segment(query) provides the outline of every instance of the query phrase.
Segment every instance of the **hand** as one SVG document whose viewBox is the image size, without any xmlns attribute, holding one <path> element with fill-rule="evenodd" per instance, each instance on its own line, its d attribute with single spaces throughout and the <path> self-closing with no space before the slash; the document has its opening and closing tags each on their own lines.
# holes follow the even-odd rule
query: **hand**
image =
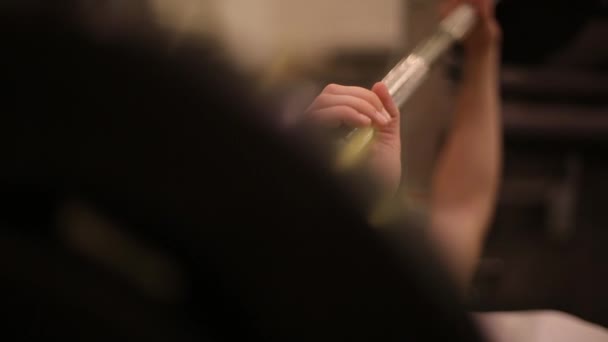
<svg viewBox="0 0 608 342">
<path fill-rule="evenodd" d="M 483 52 L 484 50 L 498 46 L 501 40 L 501 30 L 495 18 L 495 0 L 444 0 L 440 6 L 440 13 L 442 17 L 446 16 L 457 7 L 464 3 L 468 3 L 474 6 L 477 11 L 479 18 L 478 23 L 469 35 L 464 42 L 465 49 L 470 53 Z"/>
<path fill-rule="evenodd" d="M 386 86 L 382 83 L 378 83 L 370 90 L 358 87 L 351 87 L 332 84 L 327 86 L 314 101 L 307 111 L 306 116 L 309 121 L 320 127 L 331 127 L 338 128 L 344 126 L 351 128 L 359 128 L 371 126 L 376 127 L 376 135 L 370 146 L 368 164 L 377 183 L 388 193 L 395 193 L 401 180 L 401 150 L 400 127 L 400 111 L 393 102 Z"/>
</svg>

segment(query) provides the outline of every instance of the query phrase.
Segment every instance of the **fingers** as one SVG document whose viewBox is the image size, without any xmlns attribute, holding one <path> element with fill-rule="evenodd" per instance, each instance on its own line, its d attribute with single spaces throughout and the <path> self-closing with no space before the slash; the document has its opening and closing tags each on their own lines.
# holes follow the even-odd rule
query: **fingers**
<svg viewBox="0 0 608 342">
<path fill-rule="evenodd" d="M 339 95 L 348 95 L 358 97 L 365 100 L 374 106 L 378 111 L 382 111 L 383 106 L 379 98 L 372 92 L 370 90 L 358 87 L 347 86 L 343 86 L 335 84 L 329 84 L 322 93 L 325 93 Z"/>
<path fill-rule="evenodd" d="M 464 3 L 468 3 L 472 5 L 477 11 L 479 15 L 482 19 L 488 19 L 494 17 L 495 9 L 495 5 L 493 0 L 447 0 L 440 3 L 439 11 L 441 18 L 444 18 L 460 5 Z"/>
<path fill-rule="evenodd" d="M 368 117 L 376 124 L 381 125 L 387 124 L 390 119 L 384 114 L 367 101 L 358 97 L 347 95 L 321 94 L 316 100 L 312 108 L 314 110 L 338 106 L 347 106 Z"/>
<path fill-rule="evenodd" d="M 396 118 L 400 116 L 400 113 L 399 109 L 394 102 L 385 84 L 380 81 L 373 86 L 372 90 L 378 97 L 381 101 L 384 107 L 388 113 L 392 118 Z"/>
<path fill-rule="evenodd" d="M 374 92 L 363 88 L 355 87 L 348 87 L 336 85 L 330 85 L 319 95 L 309 109 L 316 120 L 333 125 L 340 122 L 358 127 L 362 125 L 368 125 L 372 123 L 379 126 L 387 125 L 391 119 L 390 115 L 385 111 L 382 102 Z M 344 111 L 341 113 L 336 113 L 337 108 Z M 361 117 L 366 117 L 368 120 L 362 120 Z"/>
<path fill-rule="evenodd" d="M 495 18 L 497 2 L 492 0 L 484 0 L 484 5 L 487 17 L 491 18 Z"/>
<path fill-rule="evenodd" d="M 489 0 L 469 0 L 470 3 L 477 9 L 478 13 L 479 16 L 483 19 L 488 19 L 492 17 L 493 15 L 493 7 L 494 9 L 493 1 Z"/>
<path fill-rule="evenodd" d="M 343 125 L 360 128 L 361 127 L 366 127 L 371 125 L 372 121 L 368 116 L 360 113 L 353 108 L 345 105 L 339 105 L 312 111 L 313 119 L 324 124 L 325 126 L 337 128 Z"/>
</svg>

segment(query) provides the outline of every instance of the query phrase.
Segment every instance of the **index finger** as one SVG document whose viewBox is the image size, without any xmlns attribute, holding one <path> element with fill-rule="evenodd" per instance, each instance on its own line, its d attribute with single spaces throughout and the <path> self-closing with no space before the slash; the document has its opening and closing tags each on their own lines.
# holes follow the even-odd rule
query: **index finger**
<svg viewBox="0 0 608 342">
<path fill-rule="evenodd" d="M 326 86 L 324 91 L 331 94 L 340 95 L 348 95 L 360 98 L 368 102 L 381 112 L 384 107 L 381 101 L 375 93 L 367 89 L 359 87 L 349 86 L 344 86 L 333 84 Z"/>
</svg>

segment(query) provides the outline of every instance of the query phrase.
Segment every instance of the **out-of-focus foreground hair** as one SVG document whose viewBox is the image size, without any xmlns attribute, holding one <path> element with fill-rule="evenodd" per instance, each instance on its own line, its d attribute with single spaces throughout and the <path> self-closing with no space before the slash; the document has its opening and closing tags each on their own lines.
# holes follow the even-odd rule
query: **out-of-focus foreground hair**
<svg viewBox="0 0 608 342">
<path fill-rule="evenodd" d="M 0 339 L 22 340 L 151 341 L 229 340 L 300 341 L 477 341 L 478 335 L 422 240 L 392 238 L 398 250 L 372 230 L 328 172 L 313 163 L 259 120 L 266 110 L 254 100 L 244 80 L 200 47 L 170 47 L 163 32 L 151 27 L 130 34 L 103 30 L 80 10 L 95 1 L 14 0 L 0 4 L 0 80 L 3 84 L 0 105 L 1 196 L 0 217 L 0 305 L 7 327 Z M 150 25 L 151 20 L 141 20 L 136 25 Z"/>
</svg>

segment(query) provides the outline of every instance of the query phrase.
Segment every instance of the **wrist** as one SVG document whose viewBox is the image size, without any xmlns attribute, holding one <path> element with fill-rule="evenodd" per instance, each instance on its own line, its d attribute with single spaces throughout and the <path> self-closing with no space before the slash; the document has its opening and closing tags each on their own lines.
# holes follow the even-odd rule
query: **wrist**
<svg viewBox="0 0 608 342">
<path fill-rule="evenodd" d="M 467 46 L 465 46 L 465 57 L 469 59 L 474 58 L 486 57 L 491 56 L 496 56 L 500 53 L 501 47 L 501 43 L 499 39 L 492 38 L 488 38 L 488 40 L 482 43 L 470 44 Z"/>
<path fill-rule="evenodd" d="M 466 39 L 464 44 L 466 53 L 472 55 L 481 55 L 500 50 L 502 39 L 502 31 L 496 20 L 490 20 L 479 23 L 477 27 L 471 32 L 470 36 Z"/>
<path fill-rule="evenodd" d="M 477 70 L 483 70 L 487 71 L 497 69 L 500 63 L 501 51 L 499 45 L 479 47 L 473 49 L 469 49 L 465 51 L 463 65 L 465 73 L 469 73 L 472 72 L 477 73 Z"/>
</svg>

